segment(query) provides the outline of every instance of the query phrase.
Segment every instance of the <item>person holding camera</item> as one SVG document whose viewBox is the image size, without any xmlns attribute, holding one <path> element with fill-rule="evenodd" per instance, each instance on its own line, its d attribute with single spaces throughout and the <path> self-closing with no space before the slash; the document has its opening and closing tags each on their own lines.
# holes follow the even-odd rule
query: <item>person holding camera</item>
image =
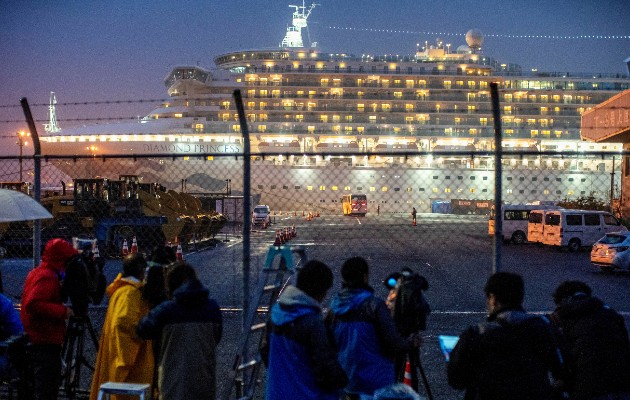
<svg viewBox="0 0 630 400">
<path fill-rule="evenodd" d="M 62 280 L 67 262 L 79 252 L 68 242 L 62 239 L 54 238 L 47 243 L 43 253 L 40 265 L 29 272 L 24 283 L 22 298 L 22 306 L 20 314 L 25 333 L 29 336 L 28 354 L 31 366 L 29 370 L 29 381 L 33 383 L 30 389 L 35 399 L 56 400 L 61 382 L 61 372 L 62 368 L 61 355 L 66 333 L 66 320 L 74 315 L 72 308 L 63 304 L 62 295 Z"/>
<path fill-rule="evenodd" d="M 107 288 L 106 292 L 110 299 L 103 326 L 90 393 L 90 400 L 97 400 L 100 384 L 110 381 L 114 382 L 143 383 L 151 384 L 153 375 L 154 359 L 150 341 L 143 340 L 136 333 L 136 327 L 141 318 L 149 312 L 149 303 L 143 299 L 142 292 L 143 280 L 147 263 L 141 253 L 127 255 L 123 260 L 123 270 Z"/>
</svg>

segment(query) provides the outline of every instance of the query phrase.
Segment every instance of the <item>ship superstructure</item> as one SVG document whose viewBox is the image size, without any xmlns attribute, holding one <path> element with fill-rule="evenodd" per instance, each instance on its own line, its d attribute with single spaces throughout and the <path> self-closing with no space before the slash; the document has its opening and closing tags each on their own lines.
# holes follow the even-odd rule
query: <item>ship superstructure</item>
<svg viewBox="0 0 630 400">
<path fill-rule="evenodd" d="M 296 188 L 319 187 L 320 203 L 334 202 L 343 190 L 373 191 L 393 202 L 392 195 L 401 194 L 400 203 L 449 198 L 491 198 L 492 155 L 474 156 L 473 152 L 494 150 L 494 136 L 489 83 L 498 82 L 505 149 L 532 153 L 532 157 L 506 156 L 503 160 L 504 168 L 515 176 L 506 183 L 508 201 L 558 200 L 600 191 L 603 198 L 610 187 L 609 178 L 596 185 L 597 176 L 607 177 L 614 161 L 593 157 L 542 157 L 534 154 L 541 151 L 621 151 L 622 145 L 580 142 L 580 116 L 585 110 L 630 87 L 630 78 L 621 75 L 524 72 L 518 65 L 501 63 L 482 54 L 483 34 L 473 29 L 466 34 L 466 44 L 453 49 L 441 40 L 415 48 L 415 53 L 407 56 L 383 56 L 328 53 L 316 47 L 303 47 L 302 34 L 313 6 L 303 6 L 294 6 L 293 22 L 279 48 L 232 52 L 215 57 L 216 71 L 197 66 L 175 67 L 163 80 L 170 98 L 138 123 L 99 125 L 64 130 L 44 137 L 42 146 L 50 154 L 186 154 L 188 162 L 209 162 L 199 153 L 242 153 L 242 139 L 232 95 L 235 88 L 241 90 L 251 134 L 251 152 L 266 155 L 253 160 L 276 172 L 279 187 Z M 409 174 L 408 185 L 393 186 L 385 180 L 371 184 L 356 174 L 386 169 L 399 178 Z M 346 182 L 326 182 L 326 168 L 347 168 Z M 303 169 L 317 169 L 320 182 L 300 182 Z M 165 158 L 157 176 L 163 182 L 169 160 Z M 421 188 L 412 183 L 413 178 L 432 181 Z M 277 209 L 287 207 L 270 198 L 263 200 Z M 483 184 L 464 185 L 478 175 Z M 304 198 L 313 203 L 314 193 L 305 190 Z M 273 196 L 272 190 L 263 186 L 260 194 Z M 527 188 L 536 174 L 537 189 Z M 186 178 L 181 166 L 176 180 Z M 419 153 L 413 158 L 402 153 Z"/>
</svg>

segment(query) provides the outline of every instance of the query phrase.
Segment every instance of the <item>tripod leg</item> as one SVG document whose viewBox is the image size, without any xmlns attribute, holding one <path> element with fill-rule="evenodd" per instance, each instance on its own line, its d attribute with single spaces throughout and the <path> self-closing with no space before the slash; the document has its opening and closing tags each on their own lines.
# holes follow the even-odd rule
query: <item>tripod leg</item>
<svg viewBox="0 0 630 400">
<path fill-rule="evenodd" d="M 418 352 L 418 361 L 417 366 L 423 381 L 427 394 L 429 400 L 433 400 L 433 396 L 432 395 L 427 377 L 423 367 L 421 363 L 421 357 L 420 359 L 419 349 Z"/>
</svg>

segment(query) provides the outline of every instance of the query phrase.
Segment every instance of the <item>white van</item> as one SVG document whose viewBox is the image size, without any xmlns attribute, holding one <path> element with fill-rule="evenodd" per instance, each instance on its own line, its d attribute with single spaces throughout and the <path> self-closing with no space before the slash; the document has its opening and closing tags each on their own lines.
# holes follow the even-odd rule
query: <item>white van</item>
<svg viewBox="0 0 630 400">
<path fill-rule="evenodd" d="M 551 207 L 553 208 L 540 209 L 532 210 L 529 214 L 527 228 L 527 233 L 528 241 L 534 243 L 542 243 L 543 238 L 544 234 L 545 220 L 546 215 L 550 210 L 555 209 L 559 209 L 562 207 Z"/>
<path fill-rule="evenodd" d="M 620 223 L 614 216 L 607 212 L 601 211 L 579 210 L 564 209 L 548 211 L 545 216 L 545 220 L 544 233 L 542 243 L 548 245 L 567 247 L 571 251 L 576 251 L 583 246 L 591 246 L 606 234 L 612 232 L 627 231 L 627 228 Z"/>
<path fill-rule="evenodd" d="M 515 244 L 521 244 L 531 240 L 528 236 L 528 219 L 531 211 L 542 209 L 559 209 L 560 207 L 553 205 L 541 205 L 520 204 L 516 205 L 502 205 L 502 230 L 504 242 L 511 242 Z M 493 206 L 490 212 L 488 224 L 488 235 L 495 235 L 495 224 L 496 214 Z"/>
</svg>

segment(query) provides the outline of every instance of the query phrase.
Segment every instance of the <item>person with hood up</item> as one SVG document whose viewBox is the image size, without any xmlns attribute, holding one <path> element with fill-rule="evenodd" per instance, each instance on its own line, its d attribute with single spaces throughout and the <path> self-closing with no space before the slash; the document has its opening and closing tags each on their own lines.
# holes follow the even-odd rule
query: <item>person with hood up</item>
<svg viewBox="0 0 630 400">
<path fill-rule="evenodd" d="M 551 317 L 552 324 L 556 330 L 565 363 L 565 387 L 571 400 L 630 399 L 630 342 L 624 317 L 603 303 L 602 299 L 592 296 L 592 290 L 586 283 L 579 281 L 565 281 L 560 284 L 553 293 L 553 298 L 557 307 Z"/>
<path fill-rule="evenodd" d="M 141 290 L 144 273 L 147 263 L 141 254 L 136 253 L 126 256 L 123 261 L 123 270 L 107 288 L 106 294 L 110 297 L 100 340 L 90 394 L 90 400 L 97 400 L 100 385 L 105 382 L 152 383 L 154 360 L 150 341 L 146 341 L 136 335 L 136 327 L 141 318 L 149 312 L 149 303 L 143 299 Z"/>
<path fill-rule="evenodd" d="M 369 270 L 366 260 L 360 257 L 353 257 L 344 262 L 341 269 L 342 289 L 333 299 L 327 321 L 331 329 L 339 354 L 338 358 L 349 379 L 349 383 L 345 389 L 345 399 L 359 399 L 361 395 L 371 396 L 375 390 L 395 383 L 394 356 L 405 354 L 421 344 L 418 334 L 405 339 L 397 332 L 392 316 L 384 301 L 374 296 L 374 289 L 368 285 Z"/>
<path fill-rule="evenodd" d="M 333 283 L 333 275 L 328 266 L 319 261 L 310 260 L 298 272 L 296 286 L 288 286 L 279 297 L 277 303 L 272 306 L 270 321 L 268 325 L 269 358 L 267 373 L 266 400 L 279 400 L 290 399 L 335 400 L 339 399 L 340 391 L 349 381 L 337 359 L 337 354 L 323 321 L 321 302 Z"/>
<path fill-rule="evenodd" d="M 23 289 L 20 315 L 24 328 L 25 333 L 29 336 L 30 343 L 28 351 L 31 367 L 29 374 L 32 385 L 31 389 L 35 399 L 57 399 L 58 392 L 61 382 L 61 354 L 66 332 L 66 320 L 74 315 L 72 308 L 63 304 L 62 288 L 61 281 L 63 277 L 66 263 L 79 252 L 69 242 L 57 238 L 49 241 L 45 247 L 40 265 L 29 272 L 26 278 Z"/>
<path fill-rule="evenodd" d="M 167 278 L 167 293 L 171 299 L 163 302 L 149 312 L 147 316 L 141 320 L 137 328 L 138 335 L 146 339 L 161 337 L 158 365 L 158 390 L 160 400 L 214 400 L 216 396 L 216 348 L 222 337 L 222 315 L 219 307 L 215 300 L 209 298 L 209 290 L 201 284 L 193 267 L 183 262 L 179 262 L 168 267 Z"/>
</svg>

